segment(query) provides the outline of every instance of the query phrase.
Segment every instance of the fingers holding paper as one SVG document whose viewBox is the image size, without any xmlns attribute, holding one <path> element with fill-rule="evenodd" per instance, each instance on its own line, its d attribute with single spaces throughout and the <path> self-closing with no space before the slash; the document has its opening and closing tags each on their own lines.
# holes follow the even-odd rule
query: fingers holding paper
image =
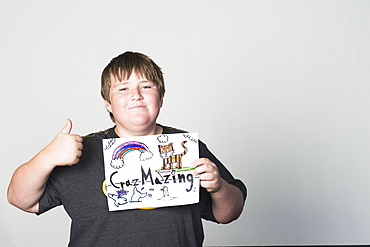
<svg viewBox="0 0 370 247">
<path fill-rule="evenodd" d="M 205 189 L 210 193 L 214 193 L 219 191 L 222 183 L 218 168 L 217 167 L 212 161 L 206 158 L 200 158 L 192 163 L 191 168 L 195 168 L 194 173 L 195 176 L 199 175 L 200 179 L 201 186 Z"/>
</svg>

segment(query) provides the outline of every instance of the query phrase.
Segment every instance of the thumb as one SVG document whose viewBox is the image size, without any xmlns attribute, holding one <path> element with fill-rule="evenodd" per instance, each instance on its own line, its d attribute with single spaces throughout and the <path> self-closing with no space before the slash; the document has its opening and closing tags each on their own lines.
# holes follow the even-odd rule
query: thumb
<svg viewBox="0 0 370 247">
<path fill-rule="evenodd" d="M 67 123 L 66 124 L 63 128 L 60 133 L 65 134 L 70 134 L 70 133 L 72 129 L 72 121 L 69 119 L 67 119 Z"/>
</svg>

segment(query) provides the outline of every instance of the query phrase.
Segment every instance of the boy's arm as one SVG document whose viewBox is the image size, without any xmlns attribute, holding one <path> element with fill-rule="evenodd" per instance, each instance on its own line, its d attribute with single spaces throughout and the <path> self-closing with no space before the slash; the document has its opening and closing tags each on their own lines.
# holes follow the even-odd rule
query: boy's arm
<svg viewBox="0 0 370 247">
<path fill-rule="evenodd" d="M 243 196 L 241 190 L 235 186 L 230 184 L 221 178 L 220 181 L 222 184 L 220 187 L 219 191 L 211 193 L 212 201 L 212 210 L 215 217 L 218 222 L 225 224 L 237 219 L 241 214 L 243 210 L 244 204 Z"/>
<path fill-rule="evenodd" d="M 212 210 L 215 217 L 218 222 L 225 224 L 237 219 L 243 211 L 244 203 L 243 195 L 240 189 L 235 186 L 230 184 L 220 177 L 219 171 L 216 165 L 210 160 L 206 158 L 202 158 L 192 163 L 192 167 L 195 167 L 195 175 L 200 175 L 201 185 L 204 188 L 211 194 L 212 200 Z"/>
<path fill-rule="evenodd" d="M 46 183 L 51 173 L 56 166 L 72 165 L 78 163 L 79 158 L 82 154 L 82 136 L 70 134 L 72 127 L 72 122 L 68 118 L 67 123 L 59 134 L 55 137 L 53 141 L 28 162 L 20 166 L 14 173 L 9 185 L 7 194 L 9 203 L 25 211 L 33 213 L 39 212 L 39 206 L 38 202 L 42 195 L 45 189 Z"/>
</svg>

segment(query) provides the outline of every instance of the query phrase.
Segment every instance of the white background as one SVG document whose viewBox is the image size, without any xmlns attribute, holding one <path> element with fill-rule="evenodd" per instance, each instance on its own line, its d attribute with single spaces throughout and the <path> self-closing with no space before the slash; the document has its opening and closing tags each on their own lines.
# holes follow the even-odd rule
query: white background
<svg viewBox="0 0 370 247">
<path fill-rule="evenodd" d="M 99 94 L 100 73 L 110 59 L 129 49 L 147 54 L 164 69 L 167 91 L 158 123 L 198 132 L 199 136 L 236 177 L 242 179 L 248 187 L 249 194 L 243 215 L 235 222 L 228 225 L 205 224 L 205 245 L 357 244 L 370 242 L 370 53 L 370 1 L 249 1 L 245 0 L 133 1 L 52 1 L 0 0 L 0 33 L 1 131 L 2 129 L 0 188 L 3 194 L 0 203 L 0 246 L 66 246 L 69 234 L 69 218 L 60 207 L 39 217 L 25 213 L 9 205 L 6 200 L 6 189 L 12 174 L 17 167 L 28 160 L 54 138 L 64 125 L 66 118 L 72 118 L 74 125 L 73 132 L 83 135 L 112 126 Z"/>
</svg>

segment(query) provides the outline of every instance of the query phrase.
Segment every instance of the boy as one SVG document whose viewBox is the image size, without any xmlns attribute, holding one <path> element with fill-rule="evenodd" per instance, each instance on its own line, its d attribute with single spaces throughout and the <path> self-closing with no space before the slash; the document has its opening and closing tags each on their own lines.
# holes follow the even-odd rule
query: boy
<svg viewBox="0 0 370 247">
<path fill-rule="evenodd" d="M 102 190 L 104 179 L 104 167 L 102 147 L 102 139 L 135 136 L 178 133 L 182 131 L 157 124 L 156 120 L 163 102 L 165 90 L 163 76 L 160 68 L 147 55 L 131 52 L 126 52 L 111 60 L 102 73 L 101 92 L 106 108 L 115 124 L 113 128 L 84 137 L 71 133 L 72 123 L 70 119 L 54 140 L 29 161 L 21 166 L 15 171 L 8 189 L 8 201 L 26 212 L 41 214 L 56 206 L 63 205 L 72 220 L 69 246 L 153 246 L 202 246 L 204 237 L 201 218 L 219 223 L 228 223 L 238 218 L 242 211 L 246 197 L 246 188 L 240 180 L 234 179 L 228 171 L 207 148 L 204 143 L 199 142 L 199 153 L 201 158 L 193 162 L 191 166 L 195 168 L 194 174 L 201 176 L 200 203 L 182 206 L 108 212 L 107 199 Z"/>
</svg>

